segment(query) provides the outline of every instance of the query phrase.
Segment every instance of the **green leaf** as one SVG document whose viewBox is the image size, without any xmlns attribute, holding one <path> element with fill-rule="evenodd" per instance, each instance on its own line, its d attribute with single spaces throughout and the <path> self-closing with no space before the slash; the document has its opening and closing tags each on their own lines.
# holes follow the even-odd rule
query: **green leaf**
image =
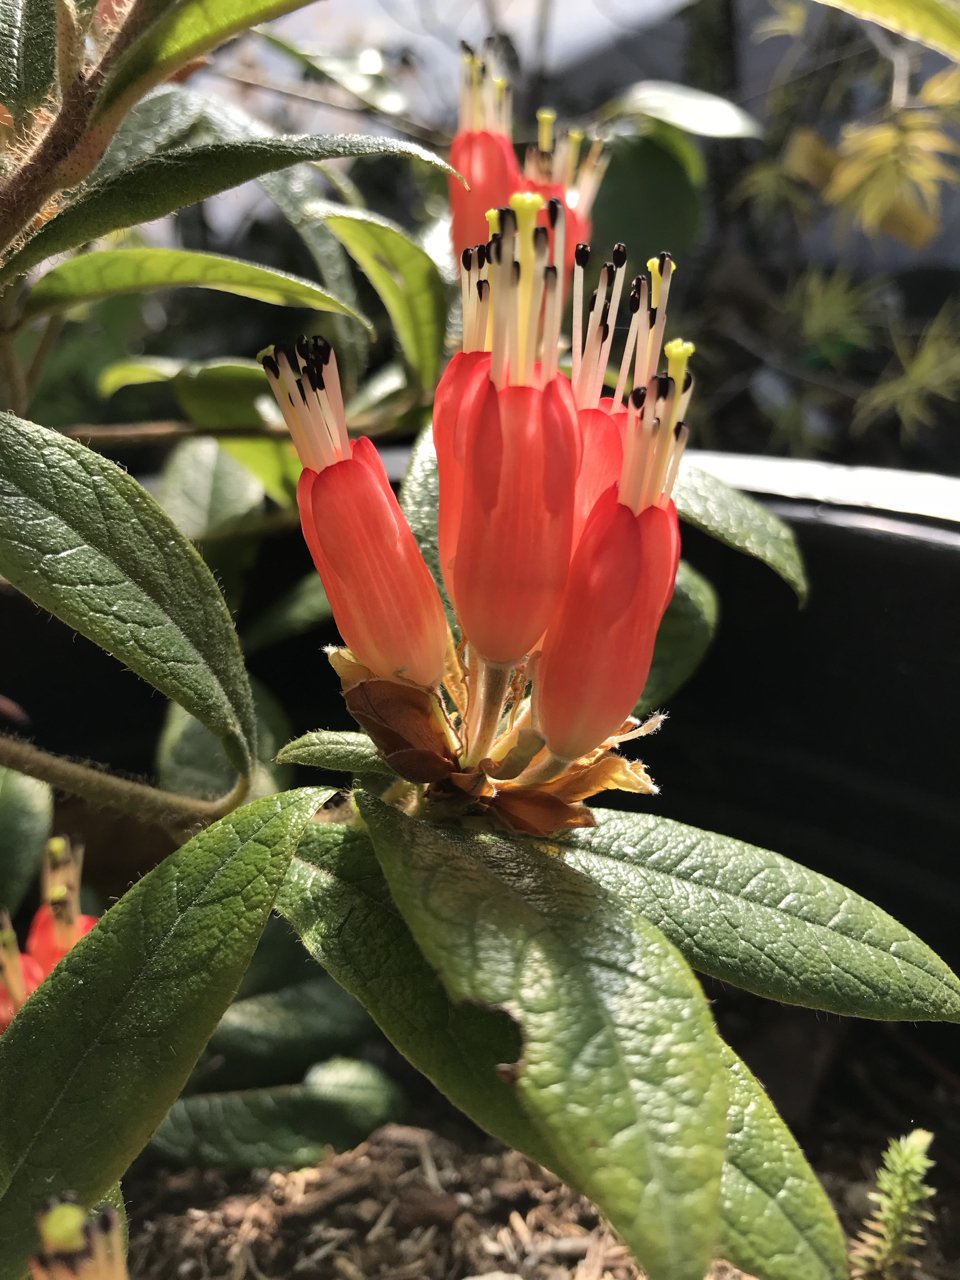
<svg viewBox="0 0 960 1280">
<path fill-rule="evenodd" d="M 53 801 L 51 789 L 46 783 L 5 768 L 0 768 L 0 908 L 6 908 L 12 916 L 17 910 L 38 871 L 46 842 L 51 833 L 53 814 Z"/>
<path fill-rule="evenodd" d="M 175 703 L 170 703 L 157 748 L 156 768 L 158 785 L 178 794 L 210 798 L 228 793 L 237 782 L 237 774 L 215 736 L 197 720 Z M 290 726 L 283 708 L 259 681 L 252 681 L 257 730 L 257 758 L 250 791 L 255 796 L 270 795 L 291 784 L 291 771 L 274 763 L 278 746 L 289 736 Z"/>
<path fill-rule="evenodd" d="M 210 1076 L 215 1075 L 216 1088 L 260 1085 L 301 1078 L 308 1067 L 332 1054 L 352 1051 L 373 1032 L 373 1024 L 364 1009 L 338 985 L 325 976 L 234 1002 L 225 1013 L 208 1046 L 208 1059 L 223 1058 L 223 1066 L 212 1070 L 201 1064 L 196 1075 L 202 1077 L 205 1091 L 211 1091 Z"/>
<path fill-rule="evenodd" d="M 247 627 L 242 638 L 245 652 L 251 654 L 284 639 L 310 631 L 332 619 L 332 610 L 318 574 L 312 571 Z"/>
<path fill-rule="evenodd" d="M 165 248 L 124 248 L 99 251 L 69 259 L 45 273 L 28 293 L 22 312 L 24 318 L 65 310 L 119 293 L 139 293 L 149 290 L 180 287 L 206 288 L 281 306 L 290 306 L 343 314 L 369 327 L 369 322 L 341 300 L 310 281 L 285 272 L 217 254 Z"/>
<path fill-rule="evenodd" d="M 425 388 L 432 391 L 439 373 L 446 321 L 446 297 L 439 271 L 430 256 L 398 226 L 365 211 L 333 205 L 323 206 L 318 202 L 309 206 L 311 213 L 323 217 L 325 224 L 357 262 L 379 294 L 390 317 L 403 354 Z"/>
<path fill-rule="evenodd" d="M 954 62 L 960 61 L 960 10 L 954 0 L 819 0 L 825 4 L 864 20 L 874 22 L 898 34 L 919 42 L 944 54 Z"/>
<path fill-rule="evenodd" d="M 314 1068 L 303 1085 L 196 1095 L 176 1101 L 155 1135 L 151 1145 L 161 1155 L 192 1165 L 213 1165 L 235 1169 L 298 1167 L 319 1163 L 333 1150 L 346 1150 L 366 1138 L 374 1128 L 401 1115 L 404 1103 L 398 1087 L 379 1069 L 362 1061 L 335 1059 Z"/>
<path fill-rule="evenodd" d="M 576 1165 L 568 1171 L 523 1112 L 518 1095 L 496 1064 L 514 1062 L 522 1051 L 516 1026 L 505 1016 L 469 1003 L 452 1003 L 394 907 L 366 833 L 353 827 L 313 823 L 301 844 L 278 898 L 277 909 L 294 925 L 317 960 L 367 1007 L 385 1033 L 402 1052 L 479 1125 L 529 1154 L 576 1186 Z M 729 1089 L 727 1149 L 721 1181 L 721 1245 L 717 1252 L 771 1280 L 795 1280 L 808 1272 L 788 1269 L 799 1258 L 812 1258 L 811 1280 L 834 1275 L 829 1269 L 835 1254 L 829 1209 L 811 1171 L 762 1090 L 727 1048 L 722 1045 Z M 758 1263 L 764 1239 L 784 1255 L 786 1271 L 774 1255 Z M 817 1255 L 825 1258 L 828 1270 L 816 1269 Z M 795 1237 L 798 1229 L 806 1239 L 806 1246 Z M 770 1166 L 758 1167 L 766 1154 Z M 749 1234 L 750 1219 L 758 1229 Z"/>
<path fill-rule="evenodd" d="M 137 39 L 115 65 L 98 100 L 95 120 L 120 104 L 131 105 L 149 88 L 170 78 L 177 69 L 217 47 L 232 36 L 242 33 L 252 26 L 302 7 L 309 0 L 231 0 L 230 5 L 212 4 L 207 0 L 186 0 L 172 6 Z"/>
<path fill-rule="evenodd" d="M 318 730 L 307 734 L 289 743 L 280 750 L 276 758 L 280 764 L 298 764 L 353 774 L 395 776 L 394 772 L 384 761 L 367 735 L 361 732 Z"/>
<path fill-rule="evenodd" d="M 357 998 L 399 1050 L 461 1109 L 486 1130 L 549 1167 L 574 1186 L 578 1180 L 522 1110 L 516 1092 L 497 1067 L 517 1060 L 523 1050 L 517 1027 L 505 1013 L 450 999 L 435 972 L 427 963 L 392 900 L 367 832 L 354 826 L 314 822 L 306 832 L 277 899 L 277 911 L 296 929 L 308 950 L 346 990 Z"/>
<path fill-rule="evenodd" d="M 692 974 L 663 936 L 623 901 L 525 842 L 469 836 L 414 820 L 360 792 L 358 802 L 395 901 L 425 955 L 453 998 L 504 1009 L 517 1023 L 523 1037 L 523 1056 L 513 1069 L 520 1106 L 568 1167 L 576 1167 L 579 1187 L 598 1204 L 648 1272 L 675 1280 L 701 1280 L 712 1258 L 718 1230 L 718 1195 L 724 1148 L 726 1101 L 719 1045 L 705 999 Z"/>
<path fill-rule="evenodd" d="M 57 28 L 55 0 L 0 0 L 0 102 L 8 108 L 16 120 L 21 119 L 25 112 L 42 104 L 51 91 L 56 70 Z"/>
<path fill-rule="evenodd" d="M 264 487 L 250 472 L 223 450 L 215 439 L 204 437 L 183 441 L 172 451 L 164 467 L 157 491 L 157 500 L 166 513 L 186 537 L 198 541 L 239 526 L 249 517 L 263 511 L 265 494 Z"/>
<path fill-rule="evenodd" d="M 234 766 L 245 773 L 255 753 L 255 727 L 249 686 L 230 613 L 206 564 L 151 497 L 121 469 L 74 440 L 0 412 L 0 571 L 15 587 L 115 657 L 199 719 L 223 742 Z"/>
<path fill-rule="evenodd" d="M 440 590 L 449 621 L 455 618 L 446 592 L 440 563 L 438 519 L 439 505 L 439 479 L 436 453 L 433 440 L 432 427 L 428 426 L 421 433 L 414 444 L 409 464 L 400 490 L 400 503 L 431 572 Z"/>
<path fill-rule="evenodd" d="M 741 1269 L 770 1280 L 847 1280 L 849 1274 L 844 1236 L 829 1201 L 801 1151 L 763 1089 L 736 1054 L 724 1044 L 723 1052 L 729 1098 L 727 1150 L 721 1182 L 721 1255 Z"/>
<path fill-rule="evenodd" d="M 845 887 L 776 853 L 727 837 L 662 818 L 594 809 L 598 827 L 576 833 L 562 843 L 548 843 L 548 850 L 562 853 L 566 862 L 636 907 L 671 939 L 695 969 L 773 999 L 864 1018 L 960 1021 L 960 980 L 923 942 L 879 908 Z"/>
<path fill-rule="evenodd" d="M 649 118 L 669 124 L 686 132 L 713 138 L 759 138 L 764 133 L 761 125 L 743 109 L 727 99 L 681 84 L 654 80 L 635 83 L 622 94 L 599 109 L 600 119 Z"/>
<path fill-rule="evenodd" d="M 130 386 L 144 385 L 169 381 L 183 368 L 184 361 L 162 357 L 144 357 L 120 360 L 108 365 L 101 370 L 97 378 L 97 392 L 104 399 L 110 398 L 120 389 Z"/>
<path fill-rule="evenodd" d="M 748 496 L 690 465 L 683 465 L 674 495 L 678 513 L 682 519 L 729 546 L 761 560 L 777 573 L 792 587 L 801 603 L 805 602 L 808 589 L 805 572 L 794 534 L 786 523 Z"/>
<path fill-rule="evenodd" d="M 183 411 L 194 424 L 205 428 L 256 427 L 263 426 L 267 417 L 262 408 L 268 404 L 272 415 L 274 403 L 261 365 L 255 361 L 213 359 L 182 364 L 173 374 L 172 383 L 175 395 Z"/>
<path fill-rule="evenodd" d="M 282 136 L 179 147 L 135 162 L 130 167 L 91 181 L 62 213 L 48 222 L 0 268 L 0 281 L 21 274 L 47 258 L 113 231 L 151 220 L 262 175 L 295 164 L 339 157 L 383 154 L 416 157 L 451 173 L 448 165 L 419 146 L 399 140 L 352 135 Z"/>
<path fill-rule="evenodd" d="M 674 595 L 659 629 L 650 674 L 636 713 L 642 716 L 660 707 L 680 689 L 698 668 L 712 642 L 718 619 L 719 601 L 711 584 L 682 560 L 678 570 Z"/>
<path fill-rule="evenodd" d="M 33 1215 L 54 1186 L 74 1189 L 83 1205 L 94 1205 L 130 1164 L 177 1095 L 235 989 L 253 951 L 304 826 L 328 793 L 310 788 L 252 803 L 203 831 L 136 884 L 71 951 L 38 990 L 0 1039 L 0 1237 L 4 1241 L 0 1280 L 20 1280 L 34 1237 Z"/>
</svg>

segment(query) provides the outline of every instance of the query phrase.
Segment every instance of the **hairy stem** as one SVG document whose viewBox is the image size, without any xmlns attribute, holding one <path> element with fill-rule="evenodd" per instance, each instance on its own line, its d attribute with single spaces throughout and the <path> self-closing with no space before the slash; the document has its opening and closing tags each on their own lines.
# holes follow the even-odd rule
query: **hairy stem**
<svg viewBox="0 0 960 1280">
<path fill-rule="evenodd" d="M 135 38 L 155 20 L 159 11 L 158 0 L 135 0 L 122 26 L 104 52 L 99 62 L 84 74 L 82 70 L 65 85 L 57 114 L 21 167 L 13 172 L 0 187 L 0 255 L 9 248 L 24 232 L 49 198 L 58 189 L 57 170 L 74 152 L 85 137 L 102 88 L 110 71 Z"/>
<path fill-rule="evenodd" d="M 42 780 L 57 788 L 79 796 L 91 803 L 132 815 L 145 823 L 157 824 L 179 837 L 191 828 L 204 827 L 234 810 L 244 801 L 249 790 L 249 779 L 241 777 L 230 792 L 212 801 L 179 795 L 112 774 L 95 765 L 83 764 L 49 753 L 21 739 L 0 734 L 0 765 Z"/>
<path fill-rule="evenodd" d="M 49 317 L 31 359 L 26 376 L 26 398 L 24 409 L 28 408 L 35 392 L 46 361 L 53 349 L 64 325 L 64 317 L 60 313 Z"/>
</svg>

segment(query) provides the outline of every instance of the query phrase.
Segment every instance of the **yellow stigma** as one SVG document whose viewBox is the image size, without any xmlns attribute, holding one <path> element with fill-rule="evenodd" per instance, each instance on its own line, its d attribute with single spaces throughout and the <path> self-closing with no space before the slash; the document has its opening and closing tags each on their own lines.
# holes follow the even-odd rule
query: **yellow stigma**
<svg viewBox="0 0 960 1280">
<path fill-rule="evenodd" d="M 693 343 L 679 338 L 676 338 L 665 344 L 663 349 L 668 361 L 668 374 L 675 382 L 678 397 L 682 393 L 689 359 L 695 352 L 695 347 Z"/>
<path fill-rule="evenodd" d="M 566 186 L 571 188 L 575 184 L 579 162 L 580 152 L 584 139 L 584 132 L 579 129 L 570 129 L 567 135 Z"/>
<path fill-rule="evenodd" d="M 543 153 L 549 153 L 554 150 L 555 136 L 555 125 L 557 117 L 556 111 L 550 108 L 541 108 L 537 110 L 538 132 L 538 149 Z"/>
<path fill-rule="evenodd" d="M 50 1253 L 74 1253 L 83 1251 L 86 1246 L 84 1231 L 87 1215 L 77 1204 L 61 1203 L 39 1217 L 38 1224 L 44 1251 Z"/>
<path fill-rule="evenodd" d="M 492 237 L 500 232 L 500 216 L 499 209 L 495 208 L 488 209 L 485 215 L 488 225 L 489 236 Z"/>
</svg>

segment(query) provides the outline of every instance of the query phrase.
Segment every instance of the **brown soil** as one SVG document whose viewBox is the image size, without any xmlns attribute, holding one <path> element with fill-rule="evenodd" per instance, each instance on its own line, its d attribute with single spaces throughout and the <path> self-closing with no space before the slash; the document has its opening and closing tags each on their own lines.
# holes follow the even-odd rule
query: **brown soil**
<svg viewBox="0 0 960 1280">
<path fill-rule="evenodd" d="M 166 1177 L 156 1189 L 161 1203 L 140 1205 L 131 1240 L 131 1273 L 135 1280 L 459 1280 L 483 1275 L 488 1280 L 639 1280 L 640 1272 L 589 1203 L 521 1155 L 481 1139 L 474 1151 L 424 1129 L 388 1124 L 355 1150 L 333 1157 L 320 1166 L 289 1173 L 270 1173 L 230 1183 L 219 1175 L 194 1171 Z M 719 1263 L 709 1280 L 750 1280 L 737 1269 Z"/>
</svg>

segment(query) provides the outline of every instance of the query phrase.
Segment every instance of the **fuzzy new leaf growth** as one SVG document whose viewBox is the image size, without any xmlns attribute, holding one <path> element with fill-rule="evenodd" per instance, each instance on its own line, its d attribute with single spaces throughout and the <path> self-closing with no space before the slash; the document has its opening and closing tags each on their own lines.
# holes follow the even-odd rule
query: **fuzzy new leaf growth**
<svg viewBox="0 0 960 1280">
<path fill-rule="evenodd" d="M 869 1195 L 875 1206 L 875 1212 L 865 1222 L 851 1249 L 852 1280 L 898 1280 L 917 1265 L 914 1252 L 925 1244 L 927 1225 L 935 1217 L 926 1205 L 936 1192 L 923 1180 L 934 1164 L 926 1155 L 934 1135 L 918 1128 L 903 1138 L 891 1140 L 877 1174 L 877 1189 Z"/>
</svg>

